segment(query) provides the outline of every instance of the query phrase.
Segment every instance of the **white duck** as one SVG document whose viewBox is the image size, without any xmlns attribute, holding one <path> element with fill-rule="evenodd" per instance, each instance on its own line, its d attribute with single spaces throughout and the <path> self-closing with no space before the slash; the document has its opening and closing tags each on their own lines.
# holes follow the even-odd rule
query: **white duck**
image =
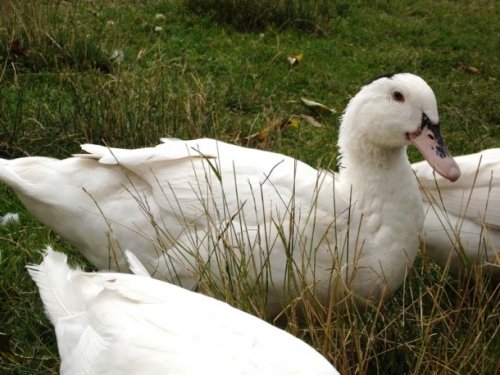
<svg viewBox="0 0 500 375">
<path fill-rule="evenodd" d="M 39 265 L 28 266 L 29 273 L 37 285 L 48 316 L 55 328 L 61 363 L 60 374 L 116 375 L 120 374 L 231 375 L 273 375 L 278 374 L 313 375 L 333 375 L 338 373 L 330 363 L 309 345 L 288 333 L 275 327 L 260 319 L 214 299 L 149 277 L 138 260 L 129 253 L 133 271 L 139 270 L 140 275 L 117 273 L 87 273 L 77 269 L 70 269 L 65 254 L 53 251 L 49 246 L 45 253 L 43 262 Z"/>
<path fill-rule="evenodd" d="M 406 73 L 382 77 L 365 86 L 349 103 L 343 116 L 338 142 L 341 155 L 341 169 L 337 175 L 318 171 L 299 161 L 280 154 L 245 148 L 208 139 L 186 141 L 167 140 L 155 147 L 129 150 L 86 144 L 81 147 L 89 153 L 62 160 L 34 157 L 0 161 L 0 180 L 12 187 L 29 210 L 57 233 L 80 249 L 90 262 L 102 269 L 127 269 L 122 248 L 139 249 L 134 253 L 155 277 L 169 280 L 188 288 L 194 288 L 208 269 L 221 279 L 251 282 L 265 287 L 269 313 L 275 313 L 306 289 L 311 289 L 320 301 L 325 301 L 329 295 L 347 289 L 364 299 L 377 300 L 398 288 L 417 252 L 424 214 L 418 187 L 406 154 L 406 146 L 413 142 L 436 171 L 452 181 L 460 175 L 458 166 L 448 154 L 439 132 L 439 118 L 434 93 L 424 80 L 412 74 Z"/>
<path fill-rule="evenodd" d="M 452 271 L 457 272 L 466 264 L 473 263 L 479 263 L 496 278 L 500 278 L 500 148 L 486 150 L 473 154 L 460 156 L 455 158 L 462 172 L 461 178 L 453 184 L 439 176 L 435 175 L 426 162 L 419 162 L 412 165 L 420 184 L 426 214 L 424 228 L 423 244 L 428 254 L 444 267 L 448 264 Z"/>
</svg>

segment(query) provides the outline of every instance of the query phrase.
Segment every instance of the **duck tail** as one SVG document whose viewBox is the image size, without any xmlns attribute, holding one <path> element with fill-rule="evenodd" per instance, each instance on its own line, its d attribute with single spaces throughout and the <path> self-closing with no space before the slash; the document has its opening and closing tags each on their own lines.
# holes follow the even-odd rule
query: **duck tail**
<svg viewBox="0 0 500 375">
<path fill-rule="evenodd" d="M 37 286 L 48 317 L 54 325 L 61 319 L 71 317 L 85 310 L 82 294 L 78 285 L 74 280 L 74 276 L 82 272 L 80 269 L 72 270 L 67 263 L 67 256 L 61 252 L 56 252 L 49 246 L 45 249 L 43 262 L 38 265 L 28 265 L 27 270 Z"/>
<path fill-rule="evenodd" d="M 26 182 L 13 170 L 12 165 L 13 161 L 18 159 L 9 160 L 7 159 L 0 159 L 0 182 L 2 182 L 13 189 L 18 192 L 25 193 Z"/>
<path fill-rule="evenodd" d="M 130 251 L 131 250 L 126 250 L 125 253 L 128 265 L 133 274 L 140 276 L 149 277 L 151 277 L 150 273 L 149 273 L 145 267 L 135 255 L 135 254 Z"/>
</svg>

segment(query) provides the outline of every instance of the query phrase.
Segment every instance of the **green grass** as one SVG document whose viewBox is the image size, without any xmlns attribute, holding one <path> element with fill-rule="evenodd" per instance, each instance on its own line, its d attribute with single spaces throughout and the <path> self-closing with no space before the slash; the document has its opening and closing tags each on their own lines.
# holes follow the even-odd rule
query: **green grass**
<svg viewBox="0 0 500 375">
<path fill-rule="evenodd" d="M 307 32 L 318 34 L 323 34 L 329 32 L 333 17 L 341 17 L 347 14 L 355 2 L 344 1 L 314 0 L 305 1 L 293 0 L 280 0 L 276 1 L 268 0 L 224 0 L 220 1 L 214 0 L 186 0 L 187 7 L 199 14 L 207 14 L 213 19 L 222 24 L 229 25 L 241 31 L 254 31 L 264 30 L 270 26 L 281 29 L 292 28 Z"/>
<path fill-rule="evenodd" d="M 500 147 L 499 74 L 499 8 L 495 1 L 444 2 L 406 1 L 337 2 L 330 17 L 317 19 L 318 12 L 310 13 L 321 29 L 308 30 L 293 22 L 283 23 L 276 18 L 244 25 L 223 19 L 194 12 L 179 0 L 152 1 L 58 2 L 10 0 L 0 3 L 0 157 L 8 158 L 29 155 L 67 156 L 79 150 L 79 143 L 92 142 L 122 147 L 139 147 L 156 144 L 159 137 L 210 137 L 246 144 L 245 137 L 291 115 L 310 114 L 300 102 L 301 96 L 319 101 L 341 112 L 352 95 L 372 78 L 391 71 L 409 71 L 420 75 L 430 83 L 438 98 L 443 132 L 453 154 L 474 152 L 487 147 Z M 500 350 L 500 292 L 497 285 L 477 277 L 477 269 L 455 279 L 422 254 L 401 290 L 384 305 L 367 312 L 358 312 L 348 301 L 341 309 L 315 307 L 314 296 L 303 296 L 311 307 L 303 320 L 290 313 L 286 329 L 312 343 L 345 374 L 496 373 L 500 368 L 498 357 Z M 21 223 L 0 228 L 0 372 L 19 374 L 57 373 L 58 359 L 53 329 L 45 318 L 36 290 L 24 269 L 25 263 L 40 262 L 39 250 L 49 242 L 73 255 L 72 262 L 84 263 L 78 253 L 30 216 L 10 190 L 0 185 L 0 214 L 12 211 L 21 213 Z M 273 131 L 263 142 L 251 142 L 251 146 L 286 153 L 317 167 L 330 165 L 336 157 L 338 115 L 320 115 L 321 129 L 302 122 L 297 126 Z M 230 297 L 226 291 L 212 291 L 251 311 L 251 296 Z M 287 56 L 303 54 L 303 59 L 295 68 L 288 65 Z M 112 58 L 114 50 L 123 51 L 123 62 Z M 410 151 L 411 159 L 417 160 L 418 152 Z"/>
</svg>

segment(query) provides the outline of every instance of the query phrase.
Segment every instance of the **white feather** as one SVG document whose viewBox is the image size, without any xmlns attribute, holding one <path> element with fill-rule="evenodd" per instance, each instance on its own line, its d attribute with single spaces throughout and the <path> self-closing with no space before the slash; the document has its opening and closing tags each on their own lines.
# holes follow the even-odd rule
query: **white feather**
<svg viewBox="0 0 500 375">
<path fill-rule="evenodd" d="M 149 273 L 142 263 L 139 260 L 134 254 L 134 253 L 126 249 L 125 254 L 128 265 L 132 273 L 136 275 L 147 277 L 151 277 Z"/>
<path fill-rule="evenodd" d="M 4 226 L 10 223 L 18 223 L 19 221 L 19 214 L 17 213 L 11 213 L 9 212 L 2 216 L 0 216 L 0 225 Z"/>
<path fill-rule="evenodd" d="M 27 266 L 28 271 L 35 282 L 43 299 L 47 314 L 53 324 L 61 319 L 70 318 L 74 315 L 85 311 L 85 306 L 82 300 L 79 289 L 75 287 L 72 283 L 68 283 L 68 279 L 71 278 L 72 273 L 67 264 L 67 257 L 62 253 L 56 252 L 49 246 L 45 249 L 44 260 L 40 265 L 31 265 Z"/>
<path fill-rule="evenodd" d="M 47 248 L 42 264 L 27 268 L 40 289 L 40 294 L 48 315 L 55 327 L 61 361 L 61 375 L 152 375 L 156 374 L 195 375 L 334 375 L 339 374 L 328 361 L 306 343 L 279 329 L 253 316 L 233 308 L 225 303 L 148 277 L 116 273 L 86 273 L 79 270 L 70 270 L 66 263 L 66 256 Z M 64 306 L 63 310 L 54 308 L 54 304 Z"/>
</svg>

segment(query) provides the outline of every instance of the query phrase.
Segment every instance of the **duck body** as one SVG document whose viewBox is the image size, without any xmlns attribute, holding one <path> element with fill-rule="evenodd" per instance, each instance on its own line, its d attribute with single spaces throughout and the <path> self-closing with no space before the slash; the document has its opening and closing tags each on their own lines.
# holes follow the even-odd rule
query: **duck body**
<svg viewBox="0 0 500 375">
<path fill-rule="evenodd" d="M 406 154 L 407 145 L 414 142 L 437 171 L 451 179 L 458 178 L 459 171 L 443 146 L 440 134 L 428 138 L 429 129 L 435 132 L 439 122 L 435 97 L 429 86 L 419 77 L 409 74 L 398 74 L 379 79 L 364 87 L 350 102 L 343 117 L 339 138 L 341 157 L 340 173 L 336 174 L 320 171 L 284 155 L 241 147 L 209 139 L 185 141 L 164 139 L 157 147 L 129 150 L 87 144 L 82 146 L 86 154 L 63 160 L 26 158 L 0 162 L 0 179 L 17 191 L 23 202 L 34 215 L 80 249 L 93 264 L 100 268 L 126 270 L 123 247 L 130 248 L 155 277 L 172 281 L 188 288 L 195 288 L 200 280 L 200 274 L 209 269 L 217 278 L 245 279 L 266 286 L 268 309 L 275 311 L 299 295 L 304 288 L 312 289 L 322 302 L 331 294 L 347 290 L 365 299 L 376 301 L 397 289 L 415 257 L 423 224 L 423 208 L 417 185 Z M 38 172 L 44 162 L 52 173 Z M 299 280 L 300 288 L 293 282 Z"/>
<path fill-rule="evenodd" d="M 47 248 L 42 264 L 27 267 L 37 285 L 48 316 L 55 328 L 61 361 L 61 374 L 104 374 L 108 375 L 129 374 L 223 375 L 300 374 L 334 375 L 338 373 L 328 361 L 306 343 L 283 331 L 251 315 L 236 309 L 223 302 L 146 276 L 120 273 L 88 273 L 68 267 L 65 255 Z"/>
<path fill-rule="evenodd" d="M 437 175 L 424 162 L 414 163 L 412 166 L 419 181 L 425 209 L 425 219 L 423 243 L 428 254 L 436 260 L 443 267 L 449 265 L 451 272 L 458 272 L 467 264 L 478 264 L 495 278 L 500 280 L 500 148 L 494 148 L 472 154 L 459 156 L 455 158 L 462 172 L 461 178 L 455 183 L 451 183 Z"/>
<path fill-rule="evenodd" d="M 99 164 L 92 160 L 77 158 L 58 159 L 43 157 L 28 157 L 12 160 L 0 160 L 0 180 L 13 187 L 21 201 L 33 215 L 63 238 L 81 250 L 91 263 L 102 269 L 128 269 L 124 256 L 114 257 L 113 249 L 121 249 L 115 240 L 119 238 L 126 239 L 130 247 L 141 248 L 146 241 L 144 239 L 154 235 L 147 217 L 141 214 L 140 207 L 127 189 L 131 184 L 143 189 L 141 193 L 145 195 L 149 193 L 146 186 L 134 180 L 134 176 L 128 176 L 119 169 Z M 159 216 L 158 207 L 150 206 L 149 208 L 153 215 Z M 127 212 L 136 213 L 129 221 Z"/>
</svg>

